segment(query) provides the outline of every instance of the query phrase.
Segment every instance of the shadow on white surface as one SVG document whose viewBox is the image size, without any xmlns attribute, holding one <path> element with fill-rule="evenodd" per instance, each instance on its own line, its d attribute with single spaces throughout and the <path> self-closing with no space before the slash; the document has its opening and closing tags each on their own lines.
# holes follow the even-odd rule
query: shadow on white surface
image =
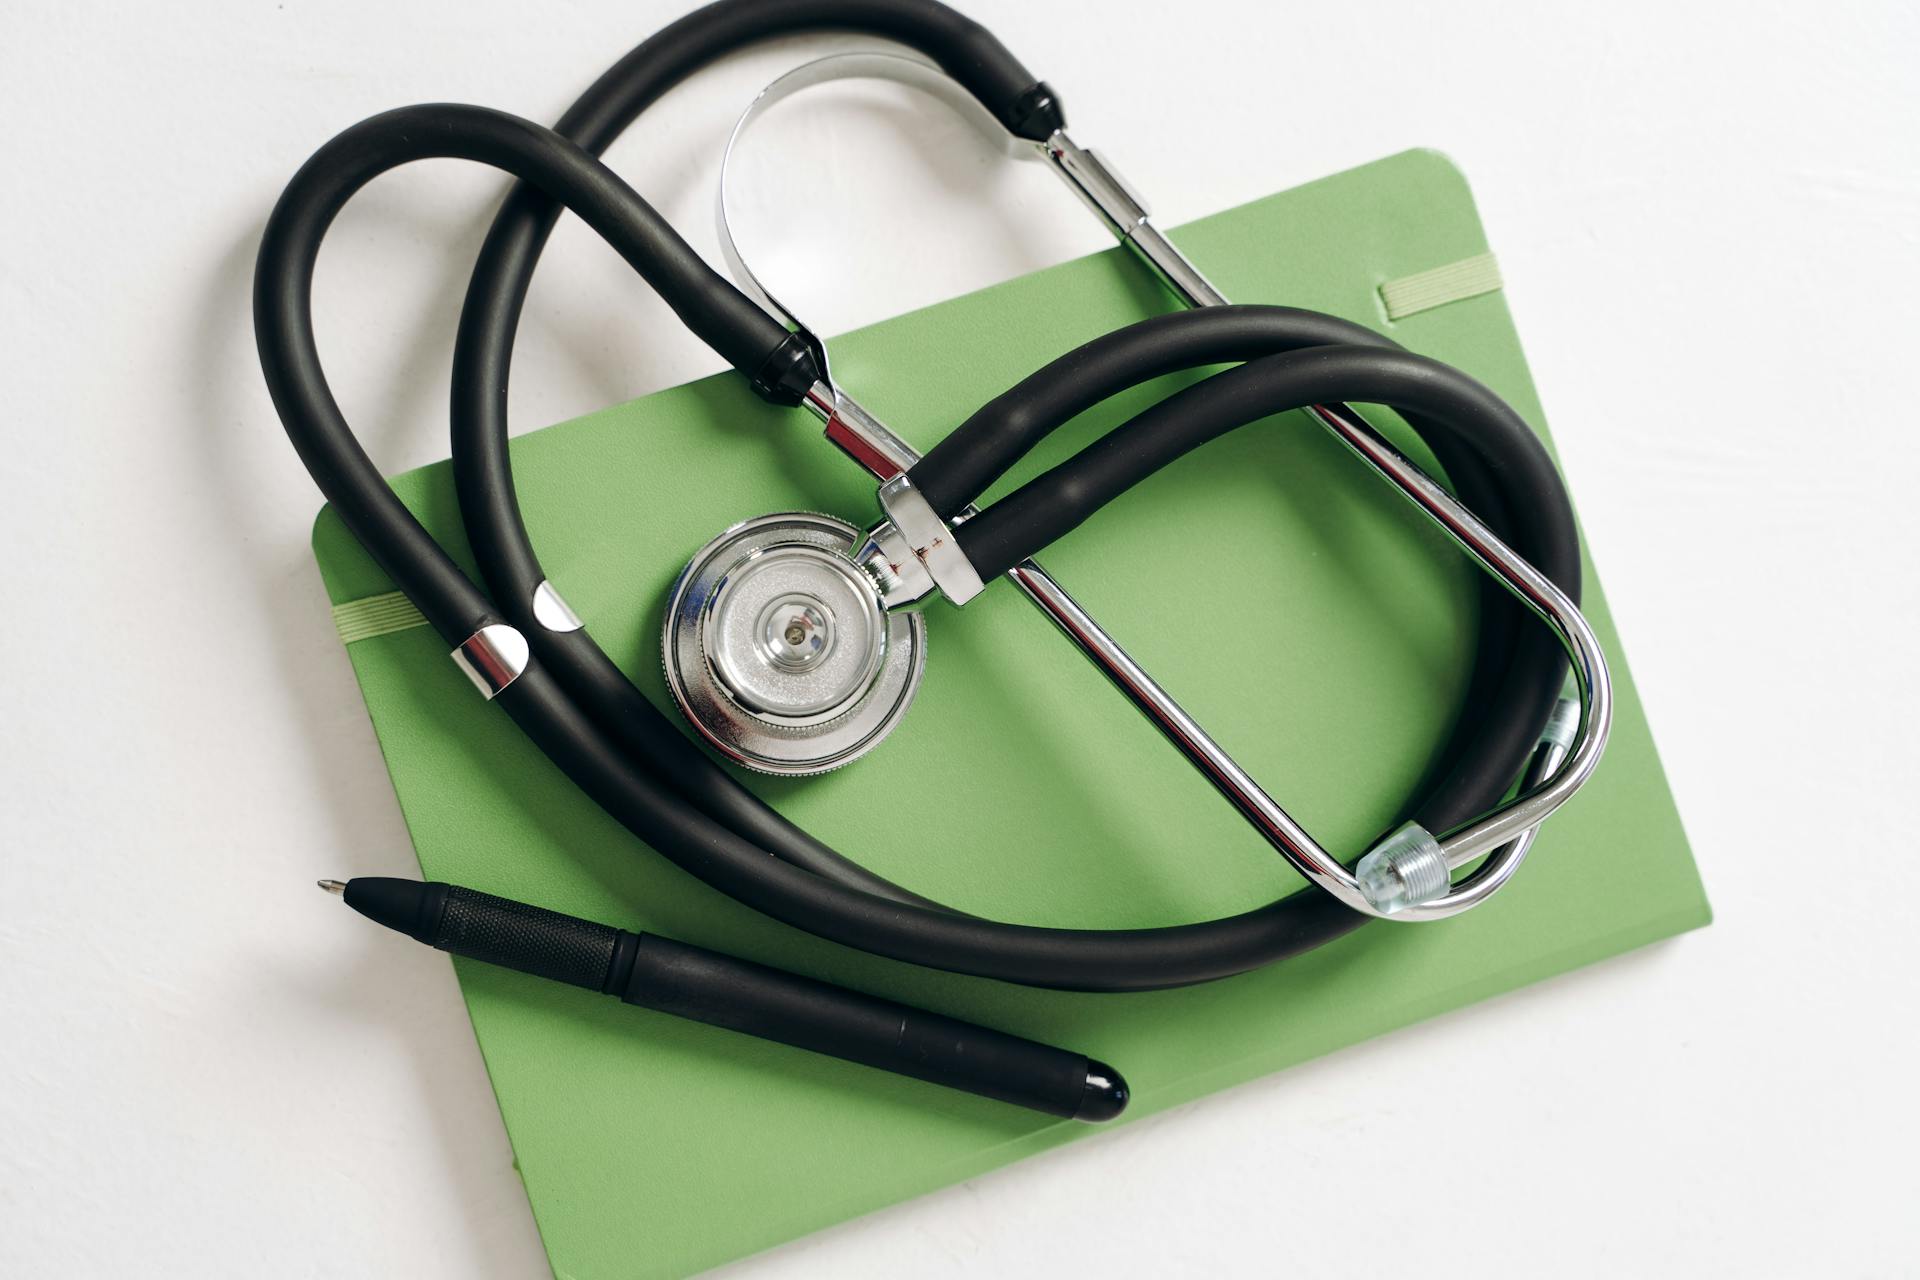
<svg viewBox="0 0 1920 1280">
<path fill-rule="evenodd" d="M 451 966 L 438 952 L 363 923 L 312 887 L 311 870 L 288 866 L 287 885 L 342 933 L 348 960 L 323 967 L 278 949 L 252 955 L 260 1000 L 304 1007 L 301 1022 L 328 1034 L 343 1034 L 410 1073 L 412 1086 L 400 1085 L 413 1119 L 395 1140 L 412 1143 L 411 1161 L 432 1179 L 432 1201 L 457 1207 L 466 1220 L 462 1230 L 435 1229 L 448 1251 L 464 1255 L 462 1271 L 499 1280 L 544 1271 L 545 1262 Z M 419 874 L 379 751 L 305 536 L 291 537 L 285 510 L 255 504 L 259 478 L 236 465 L 240 452 L 203 441 L 213 491 L 232 499 L 233 553 L 242 562 L 236 580 L 257 608 L 262 630 L 280 661 L 295 737 L 307 747 L 305 779 L 333 829 L 301 838 L 300 847 L 326 850 L 326 875 Z M 225 341 L 209 341 L 234 314 L 249 314 L 257 232 L 231 245 L 208 280 L 205 322 L 184 329 L 200 341 L 192 353 L 205 421 L 225 424 L 251 415 L 252 405 L 231 400 L 232 389 L 259 372 L 233 366 L 238 353 Z M 445 325 L 383 317 L 406 344 L 399 382 L 422 389 L 445 382 Z M 350 1097 L 303 1102 L 341 1115 L 353 1103 Z M 457 302 L 465 277 L 449 270 L 443 291 Z M 369 1142 L 365 1159 L 382 1159 L 382 1144 Z M 256 428 L 279 435 L 279 423 L 264 421 Z M 417 411 L 402 411 L 393 420 L 412 421 Z"/>
</svg>

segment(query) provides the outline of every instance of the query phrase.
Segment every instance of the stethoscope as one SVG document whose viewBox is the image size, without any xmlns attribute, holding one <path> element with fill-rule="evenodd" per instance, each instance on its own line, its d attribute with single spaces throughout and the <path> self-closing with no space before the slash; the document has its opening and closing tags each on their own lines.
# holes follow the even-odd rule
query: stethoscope
<svg viewBox="0 0 1920 1280">
<path fill-rule="evenodd" d="M 298 172 L 273 210 L 260 251 L 254 295 L 258 348 L 275 405 L 303 461 L 349 528 L 451 646 L 454 661 L 565 773 L 635 835 L 711 886 L 785 923 L 893 959 L 1029 985 L 1098 991 L 1149 990 L 1227 977 L 1318 946 L 1373 918 L 1434 921 L 1482 904 L 1515 875 L 1540 825 L 1591 776 L 1606 743 L 1612 709 L 1605 658 L 1578 606 L 1580 545 L 1563 483 L 1537 436 L 1509 406 L 1468 376 L 1336 317 L 1278 306 L 1231 305 L 1151 223 L 1147 207 L 1101 157 L 1071 141 L 1059 100 L 984 29 L 933 0 L 721 0 L 667 27 L 615 64 L 552 129 L 470 105 L 413 106 L 373 117 L 331 140 Z M 852 764 L 905 716 L 923 674 L 927 604 L 939 597 L 961 607 L 1003 576 L 1035 604 L 1307 880 L 1310 887 L 1252 912 L 1203 923 L 1135 930 L 1064 930 L 982 920 L 933 903 L 864 869 L 787 822 L 665 717 L 600 649 L 540 566 L 516 500 L 507 443 L 507 383 L 519 315 L 543 244 L 564 207 L 603 236 L 766 401 L 812 413 L 833 443 L 879 480 L 880 519 L 867 527 L 802 512 L 771 515 L 726 529 L 693 556 L 670 593 L 661 634 L 669 687 L 688 723 L 719 756 L 767 773 L 808 774 Z M 1227 431 L 1289 409 L 1304 409 L 1444 530 L 1489 575 L 1469 702 L 1440 783 L 1350 868 L 1293 820 L 1033 558 L 1131 486 Z M 823 341 L 766 290 L 742 260 L 724 196 L 740 136 L 780 99 L 825 80 L 877 74 L 957 94 L 1017 146 L 1043 158 L 1189 308 L 1119 329 L 1052 361 L 974 412 L 922 457 L 832 379 Z M 453 367 L 453 466 L 462 517 L 489 596 L 463 573 L 395 496 L 344 422 L 321 370 L 309 304 L 314 262 L 333 215 L 370 179 L 414 159 L 477 159 L 521 178 L 487 235 L 462 311 Z M 824 28 L 888 37 L 920 56 L 862 53 L 819 60 L 774 82 L 736 124 L 722 171 L 722 240 L 744 291 L 715 272 L 597 156 L 658 96 L 706 63 L 758 39 Z M 1109 397 L 1169 372 L 1233 365 L 1173 394 L 989 506 L 973 504 L 1052 431 Z M 1395 408 L 1427 445 L 1451 484 L 1443 489 L 1343 401 Z"/>
</svg>

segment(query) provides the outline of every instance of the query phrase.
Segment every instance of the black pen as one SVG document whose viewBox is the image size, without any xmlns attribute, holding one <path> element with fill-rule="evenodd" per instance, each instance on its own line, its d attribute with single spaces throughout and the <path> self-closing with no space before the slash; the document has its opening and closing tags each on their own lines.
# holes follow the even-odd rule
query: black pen
<svg viewBox="0 0 1920 1280">
<path fill-rule="evenodd" d="M 1063 1117 L 1102 1122 L 1118 1116 L 1130 1100 L 1127 1083 L 1103 1062 L 998 1031 L 653 935 L 630 932 L 451 884 L 363 876 L 347 882 L 320 880 L 318 884 L 364 916 L 441 950 L 619 997 L 624 1002 Z"/>
</svg>

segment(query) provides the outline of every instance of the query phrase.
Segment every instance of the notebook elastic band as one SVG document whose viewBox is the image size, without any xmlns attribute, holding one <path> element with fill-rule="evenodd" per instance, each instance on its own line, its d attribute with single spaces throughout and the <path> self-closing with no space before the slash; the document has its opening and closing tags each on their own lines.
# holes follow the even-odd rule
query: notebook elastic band
<svg viewBox="0 0 1920 1280">
<path fill-rule="evenodd" d="M 403 593 L 395 591 L 332 605 L 331 614 L 342 644 L 351 644 L 361 640 L 426 625 L 426 619 Z"/>
<path fill-rule="evenodd" d="M 1490 252 L 1386 282 L 1378 287 L 1389 320 L 1397 320 L 1454 302 L 1499 291 L 1503 284 L 1495 256 Z"/>
</svg>

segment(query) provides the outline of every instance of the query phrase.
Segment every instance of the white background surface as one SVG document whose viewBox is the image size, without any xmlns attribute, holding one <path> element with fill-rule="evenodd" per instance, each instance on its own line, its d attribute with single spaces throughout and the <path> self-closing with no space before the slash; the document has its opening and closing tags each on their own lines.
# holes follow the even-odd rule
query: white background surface
<svg viewBox="0 0 1920 1280">
<path fill-rule="evenodd" d="M 1912 1274 L 1920 1265 L 1912 1203 L 1916 1100 L 1916 534 L 1910 373 L 1920 329 L 1920 19 L 1903 4 L 1107 3 L 1068 21 L 1031 2 L 970 0 L 969 9 L 1064 93 L 1082 141 L 1103 147 L 1173 224 L 1419 143 L 1447 150 L 1470 175 L 1719 920 L 1713 928 L 1109 1134 L 743 1263 L 739 1277 L 1116 1274 Z M 282 182 L 329 134 L 378 109 L 424 99 L 478 100 L 548 120 L 617 54 L 681 10 L 652 3 L 13 4 L 0 43 L 0 369 L 0 580 L 7 670 L 1 683 L 0 1274 L 536 1276 L 545 1264 L 448 965 L 344 921 L 310 887 L 315 875 L 410 870 L 408 843 L 305 544 L 317 496 L 281 436 L 253 361 L 247 290 L 257 231 Z M 838 198 L 801 217 L 804 261 L 859 262 L 817 316 L 831 332 L 1102 246 L 1098 230 L 1036 169 L 1004 177 L 937 109 L 844 99 L 795 116 Z M 322 347 L 348 415 L 390 470 L 443 457 L 450 325 L 498 180 L 443 164 L 384 180 L 345 215 L 321 264 Z M 576 223 L 543 264 L 516 367 L 516 423 L 528 429 L 718 367 Z M 612 159 L 705 249 L 716 143 L 735 109 L 814 42 L 737 58 L 666 101 Z M 1005 243 L 995 212 L 1048 210 L 1045 234 Z"/>
</svg>

